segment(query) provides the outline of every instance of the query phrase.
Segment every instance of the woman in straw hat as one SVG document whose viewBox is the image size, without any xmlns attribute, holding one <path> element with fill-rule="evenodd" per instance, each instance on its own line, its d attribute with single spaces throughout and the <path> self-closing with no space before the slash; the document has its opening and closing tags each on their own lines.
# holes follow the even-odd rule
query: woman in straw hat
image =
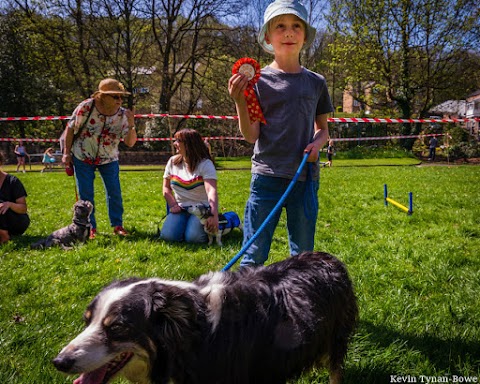
<svg viewBox="0 0 480 384">
<path fill-rule="evenodd" d="M 80 197 L 80 199 L 90 201 L 94 204 L 94 189 L 95 169 L 99 171 L 105 186 L 108 211 L 110 222 L 115 234 L 126 237 L 127 233 L 123 226 L 123 203 L 119 177 L 118 146 L 122 137 L 127 146 L 131 147 L 136 143 L 137 137 L 134 122 L 134 111 L 122 107 L 123 97 L 130 94 L 118 80 L 108 78 L 101 81 L 96 92 L 88 99 L 81 102 L 74 111 L 71 119 L 68 123 L 65 132 L 65 142 L 62 161 L 67 166 L 73 164 Z M 89 238 L 95 238 L 97 226 L 94 209 L 91 215 L 92 232 Z"/>
</svg>

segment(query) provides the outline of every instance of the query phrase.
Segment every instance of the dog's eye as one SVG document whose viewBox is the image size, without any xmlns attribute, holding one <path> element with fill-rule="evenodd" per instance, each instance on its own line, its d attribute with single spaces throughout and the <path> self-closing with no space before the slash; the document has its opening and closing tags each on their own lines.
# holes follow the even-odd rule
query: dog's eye
<svg viewBox="0 0 480 384">
<path fill-rule="evenodd" d="M 106 326 L 106 331 L 109 335 L 110 336 L 116 338 L 120 338 L 128 333 L 128 329 L 124 324 L 118 323 L 112 323 L 112 324 L 107 327 Z"/>
</svg>

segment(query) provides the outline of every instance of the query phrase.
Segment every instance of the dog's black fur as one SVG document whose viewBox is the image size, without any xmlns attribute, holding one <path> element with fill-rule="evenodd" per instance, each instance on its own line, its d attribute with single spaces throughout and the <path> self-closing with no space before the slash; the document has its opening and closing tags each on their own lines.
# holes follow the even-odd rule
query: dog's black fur
<svg viewBox="0 0 480 384">
<path fill-rule="evenodd" d="M 35 249 L 48 248 L 54 246 L 59 246 L 65 249 L 70 249 L 74 243 L 81 242 L 85 242 L 89 237 L 91 228 L 90 219 L 90 215 L 93 209 L 93 205 L 91 202 L 84 200 L 79 200 L 74 204 L 73 209 L 74 214 L 73 215 L 72 224 L 55 231 L 46 238 L 39 241 L 31 245 L 31 248 Z"/>
<path fill-rule="evenodd" d="M 284 383 L 316 365 L 324 366 L 329 370 L 331 383 L 340 383 L 343 362 L 347 351 L 347 344 L 356 324 L 358 313 L 355 295 L 345 266 L 332 255 L 319 252 L 308 252 L 265 267 L 244 268 L 236 272 L 220 272 L 203 275 L 192 283 L 168 281 L 157 279 L 132 279 L 115 282 L 101 291 L 88 307 L 85 315 L 87 328 L 65 347 L 53 362 L 57 369 L 69 373 L 83 373 L 75 383 L 105 384 L 111 379 L 105 368 L 109 363 L 113 376 L 118 372 L 136 383 L 219 384 Z"/>
</svg>

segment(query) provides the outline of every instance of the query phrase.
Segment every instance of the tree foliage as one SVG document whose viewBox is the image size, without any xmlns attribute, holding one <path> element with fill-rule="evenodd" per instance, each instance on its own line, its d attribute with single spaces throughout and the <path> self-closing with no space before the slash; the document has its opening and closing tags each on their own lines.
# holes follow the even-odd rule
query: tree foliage
<svg viewBox="0 0 480 384">
<path fill-rule="evenodd" d="M 102 77 L 116 77 L 135 95 L 137 113 L 165 112 L 185 114 L 225 114 L 236 113 L 226 88 L 232 64 L 243 56 L 255 57 L 263 66 L 273 60 L 256 42 L 258 31 L 263 23 L 263 13 L 270 0 L 257 0 L 245 3 L 229 0 L 6 0 L 0 12 L 0 43 L 3 49 L 0 59 L 0 113 L 5 116 L 46 115 L 68 115 L 80 100 L 93 93 Z M 339 103 L 343 90 L 348 86 L 352 87 L 358 100 L 381 110 L 388 116 L 423 117 L 434 104 L 450 98 L 460 98 L 480 87 L 479 16 L 475 0 L 329 0 L 305 0 L 311 23 L 318 31 L 314 44 L 302 54 L 301 61 L 308 68 L 325 75 L 335 104 Z M 55 136 L 62 128 L 62 123 L 39 124 L 15 124 L 15 135 Z M 149 123 L 149 135 L 168 135 L 188 123 L 180 120 L 168 123 L 157 120 L 157 124 Z M 198 124 L 203 133 L 219 133 L 216 128 L 230 130 L 230 125 Z M 420 128 L 405 126 L 404 133 L 412 133 Z M 0 134 L 6 134 L 7 124 L 1 124 Z M 330 11 L 328 20 L 324 17 L 329 5 Z M 365 88 L 372 90 L 366 97 Z M 128 102 L 133 105 L 133 96 Z"/>
<path fill-rule="evenodd" d="M 343 72 L 345 84 L 364 83 L 375 83 L 376 103 L 397 108 L 401 117 L 408 118 L 414 116 L 425 117 L 429 110 L 442 96 L 448 90 L 462 90 L 465 94 L 475 89 L 479 84 L 465 83 L 465 76 L 457 76 L 465 72 L 473 73 L 474 68 L 464 66 L 467 58 L 474 56 L 478 57 L 478 45 L 479 11 L 476 0 L 332 0 L 331 29 L 337 38 L 332 43 L 337 63 L 341 63 L 339 70 Z"/>
</svg>

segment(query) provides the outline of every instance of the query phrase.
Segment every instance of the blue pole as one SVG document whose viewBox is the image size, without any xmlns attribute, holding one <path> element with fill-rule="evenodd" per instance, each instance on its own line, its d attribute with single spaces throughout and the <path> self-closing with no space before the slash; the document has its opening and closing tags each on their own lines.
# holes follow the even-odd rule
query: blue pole
<svg viewBox="0 0 480 384">
<path fill-rule="evenodd" d="M 258 237 L 277 211 L 277 210 L 281 208 L 284 202 L 293 188 L 301 173 L 305 165 L 309 155 L 309 152 L 305 153 L 301 163 L 298 168 L 294 176 L 283 195 L 270 213 L 255 233 L 250 239 L 242 248 L 222 270 L 222 271 L 226 271 L 230 269 L 236 262 L 248 249 Z"/>
<path fill-rule="evenodd" d="M 387 188 L 387 184 L 384 184 L 384 200 L 385 206 L 388 206 L 387 198 L 388 196 Z"/>
<path fill-rule="evenodd" d="M 409 192 L 409 208 L 408 215 L 411 215 L 413 212 L 413 196 L 412 192 Z"/>
</svg>

